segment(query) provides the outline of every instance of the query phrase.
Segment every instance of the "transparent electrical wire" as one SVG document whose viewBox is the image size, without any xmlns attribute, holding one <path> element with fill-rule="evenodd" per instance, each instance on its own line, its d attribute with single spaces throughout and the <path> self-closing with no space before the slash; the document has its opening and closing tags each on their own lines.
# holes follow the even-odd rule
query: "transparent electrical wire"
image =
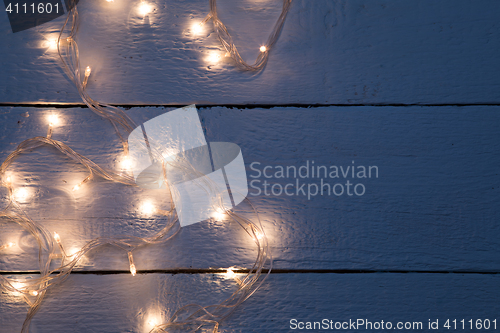
<svg viewBox="0 0 500 333">
<path fill-rule="evenodd" d="M 2 185 L 8 189 L 10 201 L 7 207 L 0 213 L 0 217 L 16 223 L 31 234 L 35 239 L 39 248 L 39 263 L 40 277 L 31 279 L 20 288 L 13 285 L 12 281 L 0 275 L 0 287 L 8 291 L 21 293 L 30 307 L 21 332 L 29 332 L 30 321 L 39 309 L 46 292 L 50 288 L 64 281 L 69 275 L 80 259 L 89 252 L 94 250 L 104 245 L 113 245 L 127 252 L 132 274 L 135 275 L 136 270 L 132 257 L 132 251 L 141 246 L 162 242 L 172 238 L 181 229 L 173 207 L 168 211 L 157 210 L 157 214 L 161 214 L 168 217 L 166 225 L 159 232 L 152 236 L 144 238 L 132 236 L 110 237 L 99 237 L 89 242 L 73 255 L 68 256 L 63 248 L 59 235 L 52 236 L 48 230 L 27 216 L 13 196 L 14 189 L 11 182 L 2 178 Z M 192 304 L 179 309 L 166 323 L 156 326 L 151 332 L 168 332 L 170 328 L 177 329 L 199 330 L 211 325 L 211 331 L 216 332 L 220 322 L 229 316 L 234 309 L 254 293 L 263 284 L 264 279 L 259 280 L 264 266 L 268 261 L 270 265 L 268 275 L 272 267 L 272 258 L 270 254 L 266 237 L 257 213 L 252 206 L 257 217 L 257 224 L 231 211 L 226 211 L 228 215 L 242 227 L 256 243 L 258 251 L 255 263 L 243 279 L 238 279 L 238 289 L 225 301 L 219 304 L 204 307 L 199 305 Z M 96 176 L 111 181 L 129 185 L 135 185 L 132 177 L 127 175 L 102 168 L 87 158 L 79 154 L 63 143 L 51 138 L 53 125 L 49 125 L 47 137 L 37 137 L 25 140 L 12 152 L 0 166 L 0 175 L 4 175 L 10 165 L 16 157 L 44 145 L 50 145 L 75 161 L 86 167 L 90 175 L 82 183 Z M 208 188 L 207 193 L 214 193 L 214 208 L 224 209 L 221 194 L 214 184 L 206 177 L 200 177 L 200 182 L 203 188 Z M 201 175 L 185 160 L 181 156 L 168 163 L 187 172 L 194 172 L 197 176 Z M 60 259 L 60 267 L 50 269 L 54 259 Z M 56 251 L 54 240 L 60 250 Z"/>
<path fill-rule="evenodd" d="M 219 40 L 226 51 L 235 62 L 235 64 L 239 69 L 247 71 L 259 71 L 264 67 L 268 60 L 270 51 L 277 41 L 281 32 L 289 10 L 291 6 L 292 0 L 283 0 L 283 4 L 282 11 L 276 22 L 272 31 L 266 43 L 256 59 L 254 64 L 251 65 L 244 61 L 240 55 L 227 28 L 219 18 L 217 10 L 217 0 L 209 0 L 210 7 L 210 11 L 201 24 L 205 24 L 208 20 L 212 20 L 215 31 Z"/>
<path fill-rule="evenodd" d="M 3 178 L 11 162 L 19 155 L 48 144 L 88 169 L 89 174 L 77 187 L 97 177 L 114 182 L 135 186 L 134 178 L 127 174 L 114 172 L 101 167 L 73 150 L 62 142 L 52 139 L 53 127 L 50 123 L 46 137 L 36 137 L 23 141 L 7 158 L 0 166 L 1 185 L 8 189 L 10 201 L 6 208 L 0 212 L 0 218 L 16 223 L 32 235 L 38 244 L 38 256 L 40 276 L 23 283 L 22 287 L 17 286 L 13 280 L 0 275 L 0 287 L 8 291 L 20 293 L 29 306 L 28 312 L 21 331 L 27 333 L 32 319 L 40 307 L 48 289 L 64 281 L 84 255 L 104 245 L 113 245 L 127 252 L 131 273 L 136 275 L 136 268 L 131 252 L 141 246 L 163 242 L 175 236 L 181 229 L 173 206 L 167 211 L 157 210 L 156 213 L 167 217 L 167 222 L 161 230 L 152 236 L 143 238 L 134 236 L 100 237 L 89 242 L 73 255 L 67 256 L 58 233 L 53 235 L 42 225 L 32 220 L 22 209 L 18 202 L 14 199 L 12 182 Z M 235 309 L 258 290 L 272 269 L 272 259 L 267 238 L 256 210 L 248 200 L 257 218 L 256 223 L 225 208 L 222 202 L 222 196 L 217 186 L 201 174 L 181 156 L 177 156 L 175 160 L 167 162 L 172 166 L 197 175 L 199 183 L 212 197 L 214 209 L 223 210 L 246 231 L 257 245 L 257 259 L 243 279 L 235 278 L 238 284 L 237 290 L 227 299 L 219 304 L 204 306 L 193 304 L 187 305 L 177 310 L 165 323 L 155 326 L 150 332 L 171 332 L 172 330 L 191 331 L 209 330 L 217 333 L 220 322 L 230 316 Z M 124 152 L 128 156 L 128 145 L 125 138 L 137 125 L 122 109 L 92 99 L 85 90 L 92 70 L 87 66 L 82 78 L 80 71 L 79 53 L 76 38 L 78 27 L 78 10 L 74 3 L 58 36 L 58 52 L 65 72 L 75 85 L 83 101 L 93 112 L 110 121 L 123 146 Z M 260 71 L 267 62 L 270 50 L 278 39 L 292 0 L 284 0 L 282 11 L 266 44 L 253 65 L 249 65 L 241 58 L 226 27 L 218 17 L 217 13 L 216 0 L 210 0 L 210 12 L 202 23 L 211 19 L 218 37 L 223 46 L 235 61 L 237 67 L 243 70 Z M 60 260 L 60 266 L 54 269 L 50 268 L 55 259 Z M 265 264 L 270 264 L 266 276 L 261 277 Z M 166 162 L 162 161 L 163 173 L 166 180 Z M 155 152 L 156 157 L 160 160 L 161 153 Z M 0 246 L 1 251 L 6 246 Z"/>
</svg>

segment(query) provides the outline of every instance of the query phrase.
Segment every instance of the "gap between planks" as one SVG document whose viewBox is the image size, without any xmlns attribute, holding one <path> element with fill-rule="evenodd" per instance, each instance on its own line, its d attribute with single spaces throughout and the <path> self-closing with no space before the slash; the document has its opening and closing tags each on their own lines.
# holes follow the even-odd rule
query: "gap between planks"
<svg viewBox="0 0 500 333">
<path fill-rule="evenodd" d="M 500 273 L 497 271 L 480 271 L 452 270 L 448 271 L 444 270 L 371 270 L 343 269 L 272 269 L 270 274 L 372 274 L 376 273 L 393 274 L 468 274 L 495 275 Z M 205 269 L 183 268 L 177 269 L 138 270 L 136 274 L 221 274 L 226 273 L 227 269 Z M 104 270 L 82 271 L 74 270 L 70 274 L 89 275 L 107 275 L 130 274 L 130 270 Z M 39 274 L 39 271 L 0 271 L 0 275 L 26 275 Z M 250 271 L 247 269 L 233 269 L 234 273 L 246 274 Z M 263 269 L 262 274 L 269 273 L 269 269 Z"/>
<path fill-rule="evenodd" d="M 500 106 L 500 103 L 485 103 L 482 102 L 478 103 L 408 103 L 363 103 L 351 104 L 347 103 L 331 104 L 324 104 L 320 103 L 310 104 L 293 103 L 287 104 L 201 104 L 195 103 L 198 109 L 207 108 L 214 108 L 219 107 L 245 109 L 269 109 L 277 107 L 304 108 L 333 107 L 412 107 L 416 106 L 425 107 L 456 107 L 479 106 Z M 0 103 L 0 107 L 26 107 L 49 108 L 89 108 L 85 103 L 64 103 L 60 102 L 50 103 L 31 102 L 19 103 Z M 126 109 L 142 107 L 173 107 L 178 108 L 186 106 L 186 104 L 108 104 L 111 106 L 124 108 Z"/>
</svg>

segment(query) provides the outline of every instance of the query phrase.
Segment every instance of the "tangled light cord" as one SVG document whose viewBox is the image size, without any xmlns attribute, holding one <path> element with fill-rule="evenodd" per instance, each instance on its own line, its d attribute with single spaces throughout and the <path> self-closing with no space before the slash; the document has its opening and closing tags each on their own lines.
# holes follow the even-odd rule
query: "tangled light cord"
<svg viewBox="0 0 500 333">
<path fill-rule="evenodd" d="M 124 236 L 114 237 L 100 237 L 90 241 L 74 254 L 68 255 L 58 234 L 49 232 L 44 226 L 31 219 L 24 211 L 14 195 L 14 186 L 6 171 L 16 157 L 43 146 L 51 146 L 88 170 L 89 175 L 72 189 L 77 190 L 87 182 L 95 178 L 132 186 L 136 186 L 134 179 L 130 174 L 118 172 L 101 167 L 86 157 L 78 153 L 62 142 L 52 139 L 54 125 L 50 122 L 46 137 L 36 137 L 22 141 L 0 166 L 1 186 L 6 187 L 9 194 L 9 203 L 0 213 L 0 218 L 17 224 L 34 238 L 38 246 L 39 277 L 20 282 L 0 275 L 0 288 L 21 295 L 30 307 L 20 332 L 28 333 L 31 321 L 39 309 L 48 290 L 65 281 L 83 256 L 105 245 L 111 245 L 124 250 L 127 254 L 131 274 L 136 276 L 137 270 L 133 258 L 133 251 L 140 247 L 167 241 L 176 235 L 181 230 L 173 204 L 168 211 L 157 209 L 155 213 L 166 218 L 166 223 L 160 231 L 149 237 Z M 217 331 L 220 323 L 230 315 L 243 302 L 258 290 L 272 269 L 272 259 L 267 238 L 256 210 L 247 199 L 257 217 L 255 222 L 223 207 L 220 190 L 205 177 L 201 177 L 200 185 L 212 193 L 213 208 L 224 211 L 231 219 L 239 224 L 257 245 L 257 259 L 244 278 L 238 278 L 230 267 L 226 274 L 238 283 L 237 289 L 229 298 L 218 304 L 206 306 L 190 304 L 179 309 L 164 323 L 155 326 L 150 332 L 193 331 Z M 59 35 L 57 43 L 58 52 L 65 72 L 75 85 L 83 101 L 93 112 L 110 121 L 122 144 L 125 155 L 128 156 L 128 144 L 125 138 L 137 125 L 121 108 L 93 100 L 86 91 L 91 68 L 87 67 L 81 76 L 78 46 L 76 39 L 79 18 L 76 5 L 74 2 Z M 265 46 L 261 46 L 259 55 L 254 64 L 250 65 L 242 59 L 227 28 L 218 17 L 216 0 L 209 0 L 210 11 L 200 25 L 212 20 L 215 31 L 222 45 L 240 70 L 255 71 L 262 70 L 268 60 L 269 52 L 275 44 L 283 27 L 286 16 L 290 8 L 292 0 L 284 0 L 282 11 Z M 168 163 L 187 172 L 199 174 L 181 155 Z M 0 251 L 15 246 L 14 242 L 0 246 Z M 268 272 L 262 277 L 263 269 L 267 263 L 269 267 Z M 166 161 L 162 163 L 164 174 Z M 54 261 L 60 260 L 59 267 Z"/>
<path fill-rule="evenodd" d="M 62 142 L 52 139 L 53 125 L 49 124 L 47 135 L 32 138 L 21 142 L 0 166 L 1 185 L 7 188 L 10 200 L 6 208 L 0 212 L 0 217 L 6 220 L 17 224 L 34 237 L 38 247 L 38 256 L 40 277 L 21 282 L 17 280 L 0 276 L 0 287 L 9 292 L 21 295 L 30 307 L 21 331 L 27 333 L 32 319 L 41 306 L 47 290 L 65 281 L 82 257 L 104 245 L 112 245 L 127 252 L 131 274 L 135 276 L 137 272 L 132 253 L 136 249 L 142 246 L 164 242 L 175 236 L 181 230 L 173 205 L 169 211 L 156 210 L 156 214 L 167 217 L 167 222 L 161 230 L 152 236 L 143 238 L 134 236 L 100 237 L 89 242 L 74 254 L 68 255 L 64 248 L 60 237 L 55 231 L 53 235 L 42 225 L 34 221 L 23 211 L 21 206 L 15 198 L 12 179 L 5 173 L 16 157 L 46 145 L 53 147 L 76 162 L 86 167 L 90 174 L 78 185 L 72 190 L 75 190 L 96 176 L 112 182 L 135 186 L 134 177 L 100 167 L 89 159 L 76 152 Z M 172 330 L 195 331 L 207 329 L 216 332 L 220 322 L 229 316 L 235 308 L 251 296 L 264 283 L 264 278 L 260 279 L 264 265 L 269 261 L 269 273 L 272 267 L 272 260 L 264 230 L 256 210 L 257 222 L 255 223 L 231 211 L 225 212 L 242 227 L 256 243 L 258 250 L 256 261 L 243 279 L 231 276 L 238 284 L 237 290 L 227 299 L 219 304 L 206 306 L 194 304 L 187 305 L 177 310 L 167 322 L 155 326 L 150 332 L 172 332 Z M 213 184 L 205 184 L 214 195 L 214 206 L 220 209 L 224 209 L 220 195 Z M 188 172 L 193 168 L 180 157 L 176 160 L 167 162 Z M 0 251 L 16 244 L 10 243 L 0 247 Z M 54 261 L 60 259 L 60 265 L 52 268 Z M 234 276 L 233 270 L 229 269 L 227 273 Z M 205 178 L 202 182 L 211 182 Z"/>
<path fill-rule="evenodd" d="M 210 4 L 210 12 L 200 24 L 205 24 L 208 20 L 212 20 L 214 28 L 218 38 L 226 51 L 235 62 L 236 66 L 241 70 L 256 71 L 260 70 L 264 67 L 268 60 L 270 51 L 277 41 L 282 30 L 286 17 L 291 6 L 292 0 L 283 0 L 283 6 L 282 11 L 265 45 L 260 46 L 260 52 L 254 64 L 250 65 L 242 59 L 227 28 L 221 20 L 219 19 L 217 9 L 217 0 L 209 0 Z"/>
</svg>

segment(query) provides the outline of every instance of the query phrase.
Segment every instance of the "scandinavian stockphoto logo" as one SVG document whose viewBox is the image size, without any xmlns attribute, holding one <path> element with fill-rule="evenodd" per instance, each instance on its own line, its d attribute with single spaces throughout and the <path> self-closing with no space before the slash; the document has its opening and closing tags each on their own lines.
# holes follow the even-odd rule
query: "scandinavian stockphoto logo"
<svg viewBox="0 0 500 333">
<path fill-rule="evenodd" d="M 271 165 L 263 165 L 259 162 L 254 162 L 249 165 L 252 172 L 249 177 L 254 179 L 250 180 L 251 196 L 258 196 L 262 195 L 269 196 L 307 196 L 308 201 L 317 196 L 327 196 L 338 197 L 342 196 L 353 197 L 359 197 L 364 195 L 366 191 L 365 181 L 379 178 L 379 170 L 377 165 L 359 165 L 352 161 L 351 165 L 316 165 L 314 160 L 308 160 L 300 166 L 290 165 L 286 166 L 280 165 L 275 166 Z"/>
<path fill-rule="evenodd" d="M 26 30 L 35 27 L 53 20 L 63 15 L 74 7 L 78 2 L 78 0 L 64 0 L 64 5 L 61 0 L 40 0 L 30 1 L 4 0 L 5 10 L 7 13 L 11 28 L 14 33 Z"/>
<path fill-rule="evenodd" d="M 214 216 L 218 211 L 231 209 L 244 200 L 248 193 L 247 179 L 244 162 L 240 148 L 236 144 L 224 142 L 211 142 L 207 144 L 195 104 L 186 107 L 174 110 L 156 117 L 142 124 L 131 132 L 128 139 L 130 158 L 135 161 L 132 170 L 136 182 L 140 187 L 150 189 L 158 189 L 165 188 L 165 181 L 169 186 L 181 226 L 185 226 L 199 222 Z"/>
</svg>

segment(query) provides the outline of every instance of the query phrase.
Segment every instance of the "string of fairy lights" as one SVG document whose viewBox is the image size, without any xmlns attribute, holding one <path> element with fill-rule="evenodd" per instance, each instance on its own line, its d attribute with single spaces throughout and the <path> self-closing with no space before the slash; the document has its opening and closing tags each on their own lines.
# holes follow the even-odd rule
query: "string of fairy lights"
<svg viewBox="0 0 500 333">
<path fill-rule="evenodd" d="M 77 191 L 89 181 L 101 179 L 131 186 L 136 186 L 133 176 L 128 172 L 115 171 L 100 166 L 63 143 L 52 138 L 52 133 L 56 130 L 59 119 L 55 113 L 48 117 L 48 128 L 46 136 L 38 136 L 21 142 L 0 166 L 1 185 L 7 189 L 9 201 L 7 205 L 0 213 L 0 217 L 19 226 L 33 237 L 38 247 L 39 277 L 28 279 L 22 281 L 0 275 L 0 287 L 8 292 L 22 297 L 29 307 L 21 332 L 27 333 L 32 319 L 40 308 L 48 290 L 65 281 L 81 259 L 87 254 L 105 245 L 114 246 L 124 251 L 128 260 L 131 275 L 137 275 L 137 268 L 133 255 L 133 251 L 141 247 L 165 242 L 174 237 L 181 229 L 173 204 L 168 211 L 149 207 L 152 213 L 166 221 L 160 231 L 148 237 L 127 236 L 115 237 L 99 237 L 88 242 L 76 252 L 68 254 L 57 231 L 50 231 L 41 224 L 30 218 L 23 209 L 19 197 L 19 188 L 15 188 L 14 174 L 7 169 L 17 157 L 44 146 L 52 146 L 61 153 L 87 169 L 89 175 L 73 186 L 72 190 Z M 211 181 L 204 178 L 205 185 L 212 193 L 213 208 L 239 224 L 251 238 L 257 247 L 257 257 L 252 267 L 245 276 L 239 277 L 232 268 L 228 268 L 225 274 L 226 278 L 236 281 L 237 285 L 236 291 L 224 301 L 218 304 L 206 306 L 191 304 L 178 309 L 165 323 L 155 323 L 150 332 L 166 332 L 172 329 L 186 331 L 217 331 L 220 323 L 230 315 L 242 303 L 256 292 L 262 284 L 272 268 L 272 259 L 267 238 L 258 213 L 252 205 L 255 217 L 253 221 L 224 207 L 221 196 L 214 184 L 206 184 Z M 65 72 L 75 85 L 84 103 L 94 112 L 110 122 L 122 144 L 126 161 L 130 162 L 126 137 L 138 125 L 120 108 L 92 99 L 86 90 L 92 71 L 90 67 L 86 66 L 82 77 L 77 38 L 79 16 L 76 3 L 69 12 L 57 39 L 57 49 Z M 227 28 L 218 16 L 216 0 L 209 0 L 210 10 L 207 16 L 193 27 L 195 31 L 211 20 L 215 32 L 227 55 L 233 59 L 236 67 L 246 71 L 257 71 L 263 69 L 283 27 L 292 0 L 284 0 L 282 11 L 265 45 L 260 46 L 260 52 L 254 64 L 249 64 L 242 59 Z M 166 179 L 165 167 L 167 163 L 190 172 L 197 172 L 188 162 L 179 157 L 174 160 L 163 163 L 164 179 Z M 143 15 L 147 15 L 153 7 L 144 0 L 140 0 L 138 11 Z M 0 253 L 17 245 L 15 241 L 0 245 Z M 266 263 L 269 267 L 267 274 L 262 276 L 263 270 Z"/>
</svg>

